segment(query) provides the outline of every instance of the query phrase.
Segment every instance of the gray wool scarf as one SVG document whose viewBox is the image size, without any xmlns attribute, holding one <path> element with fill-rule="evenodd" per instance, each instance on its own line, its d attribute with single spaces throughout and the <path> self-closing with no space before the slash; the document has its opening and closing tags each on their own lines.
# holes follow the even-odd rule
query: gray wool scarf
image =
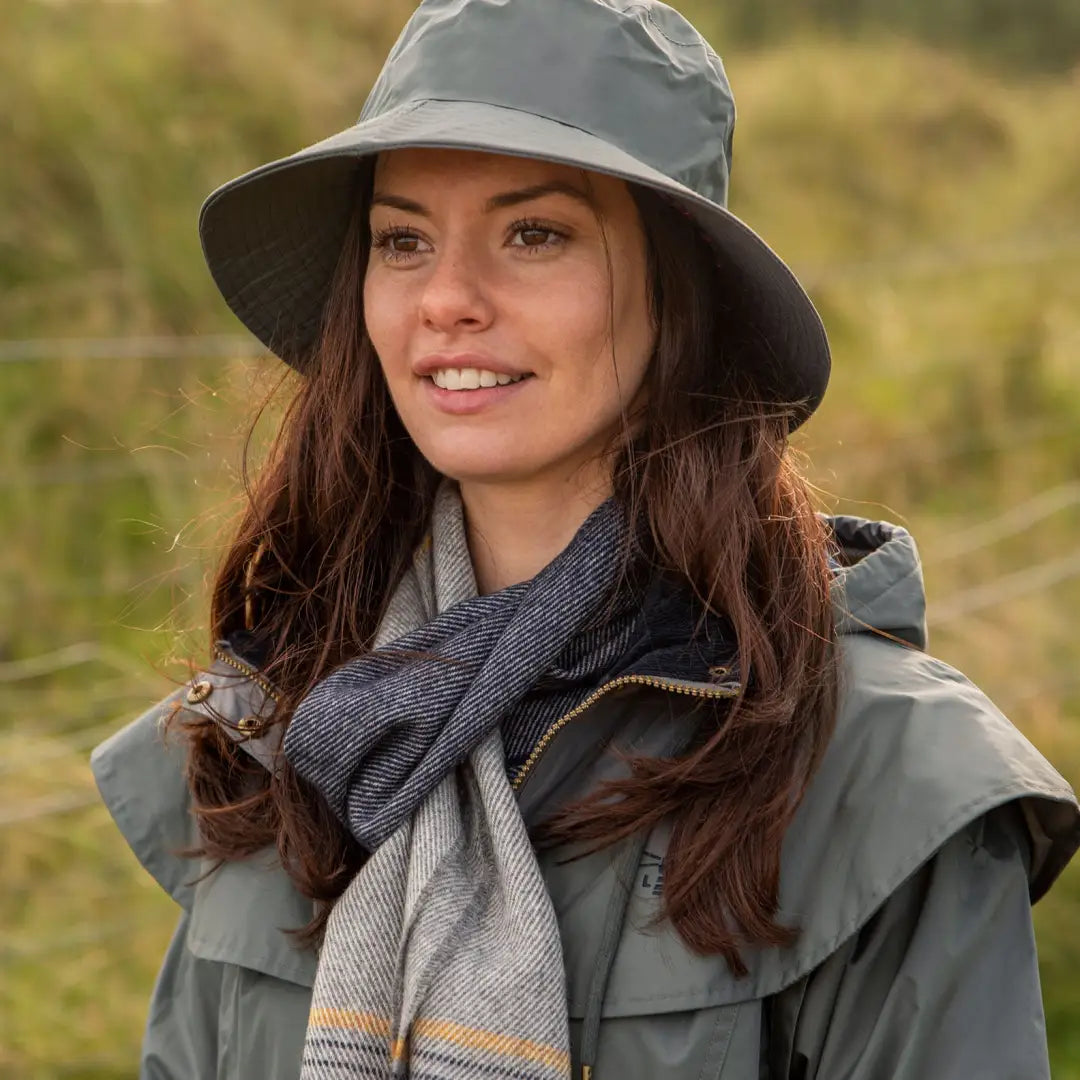
<svg viewBox="0 0 1080 1080">
<path fill-rule="evenodd" d="M 484 596 L 477 595 L 458 488 L 445 481 L 436 492 L 430 539 L 419 551 L 388 606 L 371 652 L 353 659 L 319 683 L 296 708 L 285 737 L 284 752 L 298 773 L 314 785 L 361 845 L 372 852 L 401 826 L 446 775 L 465 760 L 494 726 L 501 727 L 507 759 L 522 760 L 554 719 L 566 713 L 588 694 L 625 649 L 640 610 L 641 584 L 630 581 L 613 591 L 626 537 L 623 515 L 612 498 L 589 515 L 567 547 L 532 579 Z"/>
<path fill-rule="evenodd" d="M 302 1080 L 338 1080 L 355 1076 L 425 1080 L 512 1076 L 517 1080 L 552 1080 L 569 1077 L 570 1059 L 565 977 L 558 923 L 508 776 L 504 734 L 527 745 L 589 693 L 630 640 L 638 597 L 611 602 L 627 532 L 614 499 L 592 513 L 565 550 L 532 580 L 484 597 L 477 596 L 457 487 L 444 481 L 436 495 L 431 535 L 391 599 L 372 652 L 345 665 L 318 685 L 298 707 L 288 729 L 284 752 L 297 770 L 319 790 L 371 855 L 331 911 L 319 959 L 303 1057 Z"/>
</svg>

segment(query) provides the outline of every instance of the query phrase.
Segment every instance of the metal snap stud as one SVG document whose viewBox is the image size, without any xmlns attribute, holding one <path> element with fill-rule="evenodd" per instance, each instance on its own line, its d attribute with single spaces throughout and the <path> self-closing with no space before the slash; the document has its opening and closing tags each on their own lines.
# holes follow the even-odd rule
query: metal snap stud
<svg viewBox="0 0 1080 1080">
<path fill-rule="evenodd" d="M 250 734 L 256 731 L 260 728 L 261 724 L 260 718 L 254 715 L 247 715 L 238 720 L 237 725 L 238 730 L 246 734 Z"/>
<path fill-rule="evenodd" d="M 213 690 L 213 684 L 206 680 L 198 680 L 191 685 L 186 694 L 186 699 L 189 704 L 197 704 L 206 700 L 211 694 Z"/>
</svg>

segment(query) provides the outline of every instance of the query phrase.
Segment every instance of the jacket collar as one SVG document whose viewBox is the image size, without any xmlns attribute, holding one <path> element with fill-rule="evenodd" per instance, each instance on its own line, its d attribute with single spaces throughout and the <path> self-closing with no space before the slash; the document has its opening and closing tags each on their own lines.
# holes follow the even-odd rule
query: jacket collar
<svg viewBox="0 0 1080 1080">
<path fill-rule="evenodd" d="M 658 573 L 644 589 L 641 613 L 628 646 L 592 694 L 578 708 L 552 725 L 545 737 L 565 738 L 560 730 L 579 713 L 589 709 L 588 742 L 593 749 L 606 744 L 614 734 L 604 721 L 594 717 L 593 703 L 617 690 L 621 700 L 644 690 L 683 694 L 699 704 L 706 698 L 731 697 L 738 680 L 734 671 L 736 648 L 728 620 L 703 611 L 687 589 Z M 262 722 L 271 712 L 276 690 L 258 671 L 260 657 L 256 640 L 244 630 L 216 643 L 216 663 L 201 678 L 214 687 L 214 696 L 188 705 L 215 722 L 248 753 L 272 771 L 280 760 L 283 726 Z M 515 779 L 516 787 L 535 764 L 529 758 Z M 577 743 L 575 761 L 579 764 L 590 748 Z M 618 725 L 619 709 L 605 709 L 604 714 Z M 547 771 L 549 748 L 545 743 L 542 748 Z"/>
</svg>

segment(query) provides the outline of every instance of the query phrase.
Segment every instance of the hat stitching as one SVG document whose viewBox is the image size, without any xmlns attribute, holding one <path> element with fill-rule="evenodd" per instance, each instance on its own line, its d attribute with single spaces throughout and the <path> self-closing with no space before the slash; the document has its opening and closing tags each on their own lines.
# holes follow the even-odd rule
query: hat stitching
<svg viewBox="0 0 1080 1080">
<path fill-rule="evenodd" d="M 623 15 L 639 10 L 643 11 L 646 19 L 662 37 L 672 45 L 682 48 L 703 48 L 708 55 L 719 58 L 715 52 L 703 38 L 692 42 L 685 42 L 674 39 L 654 20 L 650 6 L 644 3 L 632 3 L 627 8 L 617 9 Z"/>
</svg>

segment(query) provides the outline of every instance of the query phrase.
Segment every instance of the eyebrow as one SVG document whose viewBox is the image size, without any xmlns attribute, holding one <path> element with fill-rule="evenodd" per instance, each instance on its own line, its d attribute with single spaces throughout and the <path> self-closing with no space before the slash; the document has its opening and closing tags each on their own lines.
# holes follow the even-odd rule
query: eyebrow
<svg viewBox="0 0 1080 1080">
<path fill-rule="evenodd" d="M 531 201 L 549 194 L 565 194 L 583 203 L 591 209 L 595 209 L 595 203 L 588 194 L 565 181 L 552 181 L 494 195 L 487 200 L 484 206 L 485 213 Z M 380 205 L 431 218 L 431 213 L 425 206 L 411 199 L 385 192 L 377 192 L 372 195 L 371 206 Z"/>
</svg>

